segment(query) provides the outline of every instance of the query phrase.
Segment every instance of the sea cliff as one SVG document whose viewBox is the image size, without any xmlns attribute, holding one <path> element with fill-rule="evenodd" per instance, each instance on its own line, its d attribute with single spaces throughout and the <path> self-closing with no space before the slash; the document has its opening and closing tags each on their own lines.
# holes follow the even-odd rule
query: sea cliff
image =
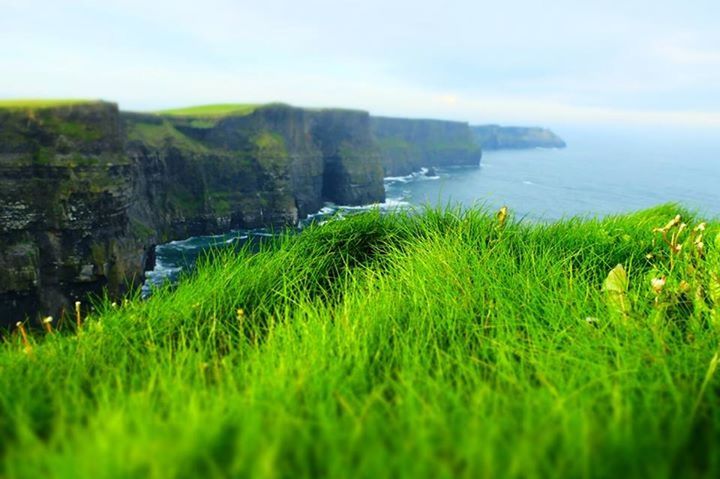
<svg viewBox="0 0 720 479">
<path fill-rule="evenodd" d="M 472 133 L 476 142 L 485 150 L 512 149 L 545 148 L 562 148 L 566 147 L 566 143 L 557 135 L 549 129 L 537 127 L 515 127 L 511 126 L 507 127 L 496 125 L 482 125 L 480 126 L 471 126 Z"/>
<path fill-rule="evenodd" d="M 372 130 L 381 151 L 383 168 L 386 176 L 406 175 L 423 167 L 435 167 L 463 165 L 478 166 L 482 155 L 481 147 L 475 142 L 468 123 L 451 121 L 373 117 L 371 121 Z"/>
<path fill-rule="evenodd" d="M 116 297 L 143 281 L 144 271 L 153 266 L 155 245 L 172 240 L 245 228 L 291 226 L 329 202 L 346 205 L 360 205 L 384 201 L 383 175 L 405 175 L 422 167 L 480 164 L 481 152 L 467 123 L 446 121 L 372 117 L 365 111 L 337 109 L 303 109 L 282 104 L 233 106 L 223 105 L 155 113 L 120 112 L 115 103 L 103 102 L 0 103 L 0 316 L 6 324 L 26 316 L 61 315 L 89 293 L 104 293 Z"/>
<path fill-rule="evenodd" d="M 111 103 L 99 102 L 37 108 L 0 108 L 0 319 L 20 319 L 26 314 L 58 312 L 89 292 L 100 292 L 104 286 L 117 294 L 142 275 L 146 245 L 132 234 L 132 224 L 128 213 L 133 197 L 135 167 L 124 151 L 124 143 L 117 106 Z"/>
<path fill-rule="evenodd" d="M 116 104 L 103 102 L 86 102 L 56 105 L 0 108 L 0 318 L 21 319 L 24 315 L 61 314 L 88 294 L 106 291 L 114 297 L 141 282 L 145 269 L 151 265 L 155 244 L 192 235 L 209 234 L 239 228 L 294 225 L 302 217 L 319 209 L 325 201 L 355 205 L 384 201 L 380 152 L 371 135 L 369 113 L 349 110 L 306 110 L 285 105 L 262 106 L 247 112 L 211 116 L 120 113 Z"/>
</svg>

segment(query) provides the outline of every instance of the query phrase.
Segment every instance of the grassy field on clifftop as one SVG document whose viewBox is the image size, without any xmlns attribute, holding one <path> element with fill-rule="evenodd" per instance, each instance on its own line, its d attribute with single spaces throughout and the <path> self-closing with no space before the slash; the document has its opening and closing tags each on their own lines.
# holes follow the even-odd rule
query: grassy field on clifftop
<svg viewBox="0 0 720 479">
<path fill-rule="evenodd" d="M 720 385 L 716 372 L 720 334 L 720 226 L 704 223 L 671 205 L 635 214 L 598 220 L 569 220 L 549 225 L 531 225 L 479 211 L 430 211 L 416 215 L 366 213 L 286 237 L 256 254 L 228 250 L 217 252 L 176 288 L 159 291 L 149 301 L 130 301 L 118 307 L 107 304 L 82 322 L 82 329 L 31 335 L 26 344 L 18 332 L 0 347 L 0 477 L 421 477 L 720 477 Z"/>
<path fill-rule="evenodd" d="M 255 104 L 213 104 L 211 105 L 202 105 L 198 106 L 172 109 L 159 111 L 158 114 L 172 116 L 192 116 L 205 117 L 240 116 L 249 115 L 262 105 Z"/>
<path fill-rule="evenodd" d="M 0 109 L 36 109 L 53 108 L 67 106 L 72 106 L 99 103 L 99 100 L 67 99 L 14 99 L 10 100 L 4 99 L 0 99 Z"/>
</svg>

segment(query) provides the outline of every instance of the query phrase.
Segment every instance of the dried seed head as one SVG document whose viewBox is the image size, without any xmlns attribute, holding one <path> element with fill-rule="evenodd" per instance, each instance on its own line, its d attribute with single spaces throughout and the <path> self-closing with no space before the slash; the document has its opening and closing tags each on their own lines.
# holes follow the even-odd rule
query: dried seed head
<svg viewBox="0 0 720 479">
<path fill-rule="evenodd" d="M 508 210 L 507 206 L 502 206 L 504 207 L 501 207 L 496 216 L 499 226 L 503 227 L 507 219 L 508 214 Z"/>
<path fill-rule="evenodd" d="M 664 277 L 660 277 L 662 278 L 653 278 L 651 281 L 651 286 L 655 294 L 660 294 L 666 283 L 666 278 Z"/>
<path fill-rule="evenodd" d="M 644 257 L 649 260 L 650 260 L 654 258 L 654 254 L 653 253 L 649 253 Z"/>
<path fill-rule="evenodd" d="M 80 301 L 76 301 L 75 304 L 75 315 L 76 323 L 79 330 L 82 326 L 81 304 L 81 302 Z"/>
<path fill-rule="evenodd" d="M 692 230 L 695 232 L 700 232 L 705 231 L 706 227 L 706 223 L 704 222 L 703 222 L 699 224 Z"/>
<path fill-rule="evenodd" d="M 654 231 L 661 232 L 665 233 L 666 232 L 677 225 L 681 222 L 681 216 L 678 214 L 671 220 L 662 228 L 658 229 L 659 228 L 655 228 Z"/>
<path fill-rule="evenodd" d="M 48 316 L 44 318 L 43 318 L 42 322 L 44 327 L 48 334 L 52 332 L 52 324 L 53 318 L 52 316 Z"/>
<path fill-rule="evenodd" d="M 680 291 L 684 293 L 685 292 L 687 292 L 690 288 L 690 286 L 688 282 L 684 280 L 680 282 L 679 287 Z"/>
<path fill-rule="evenodd" d="M 696 248 L 699 253 L 702 253 L 704 248 L 704 243 L 701 241 L 695 243 Z"/>
</svg>

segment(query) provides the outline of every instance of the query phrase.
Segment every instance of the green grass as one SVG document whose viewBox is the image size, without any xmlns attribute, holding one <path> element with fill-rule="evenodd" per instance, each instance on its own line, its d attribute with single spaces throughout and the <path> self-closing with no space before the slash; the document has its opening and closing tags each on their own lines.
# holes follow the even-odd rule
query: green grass
<svg viewBox="0 0 720 479">
<path fill-rule="evenodd" d="M 168 145 L 172 145 L 180 147 L 191 152 L 207 152 L 208 148 L 200 142 L 189 137 L 181 132 L 173 125 L 168 121 L 164 120 L 159 123 L 155 123 L 139 121 L 132 122 L 128 126 L 128 140 L 141 142 L 152 148 L 160 149 Z"/>
<path fill-rule="evenodd" d="M 0 100 L 0 109 L 40 109 L 87 104 L 99 103 L 99 100 L 75 99 L 14 99 L 12 100 Z"/>
<path fill-rule="evenodd" d="M 415 216 L 362 214 L 279 239 L 256 254 L 230 250 L 217 251 L 177 287 L 160 290 L 148 301 L 133 300 L 117 308 L 107 303 L 85 320 L 82 330 L 33 336 L 27 352 L 16 333 L 0 350 L 0 476 L 5 477 L 518 477 L 720 477 L 720 384 L 716 376 L 720 313 L 720 227 L 709 223 L 699 248 L 697 220 L 680 210 L 690 227 L 680 232 L 677 223 L 666 227 L 667 245 L 656 231 L 679 211 L 672 205 L 604 220 L 569 220 L 547 226 L 507 222 L 480 211 L 429 211 Z M 650 284 L 653 278 L 666 277 L 665 286 L 656 294 Z"/>
<path fill-rule="evenodd" d="M 214 117 L 235 116 L 243 116 L 251 114 L 262 105 L 256 104 L 214 104 L 210 105 L 205 105 L 165 110 L 154 112 L 158 114 L 172 116 L 192 116 L 214 118 Z"/>
</svg>

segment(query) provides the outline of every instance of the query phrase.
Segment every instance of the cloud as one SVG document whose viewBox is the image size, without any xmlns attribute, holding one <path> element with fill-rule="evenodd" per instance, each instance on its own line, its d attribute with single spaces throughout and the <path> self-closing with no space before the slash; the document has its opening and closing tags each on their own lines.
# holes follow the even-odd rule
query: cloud
<svg viewBox="0 0 720 479">
<path fill-rule="evenodd" d="M 509 0 L 503 3 L 450 0 L 442 4 L 421 4 L 407 0 L 290 1 L 176 0 L 141 1 L 137 0 L 0 0 L 0 54 L 5 72 L 0 77 L 0 96 L 41 97 L 45 96 L 100 97 L 117 100 L 124 108 L 145 109 L 220 101 L 263 102 L 277 100 L 307 106 L 348 106 L 388 114 L 521 123 L 584 122 L 661 122 L 667 124 L 716 125 L 720 107 L 720 34 L 715 23 L 720 2 L 668 0 L 659 3 L 648 0 L 594 2 L 590 4 L 567 0 L 543 4 L 529 0 Z"/>
</svg>

